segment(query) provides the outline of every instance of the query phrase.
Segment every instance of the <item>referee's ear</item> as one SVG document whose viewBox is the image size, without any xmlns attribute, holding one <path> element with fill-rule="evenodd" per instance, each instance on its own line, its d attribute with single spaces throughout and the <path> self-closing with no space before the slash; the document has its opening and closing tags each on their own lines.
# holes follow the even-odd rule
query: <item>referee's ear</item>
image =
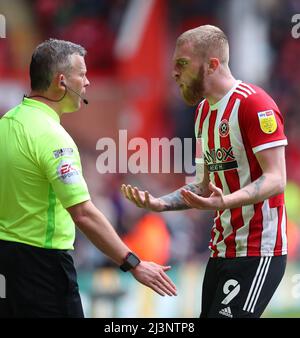
<svg viewBox="0 0 300 338">
<path fill-rule="evenodd" d="M 62 74 L 57 74 L 54 80 L 54 83 L 55 87 L 61 89 L 61 90 L 65 90 L 66 83 L 65 79 L 66 80 L 64 75 Z"/>
</svg>

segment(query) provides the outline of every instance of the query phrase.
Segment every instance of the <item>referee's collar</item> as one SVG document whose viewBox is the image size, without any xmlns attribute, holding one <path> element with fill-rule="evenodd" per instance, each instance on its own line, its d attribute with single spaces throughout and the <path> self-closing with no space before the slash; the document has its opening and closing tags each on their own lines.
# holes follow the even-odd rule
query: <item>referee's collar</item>
<svg viewBox="0 0 300 338">
<path fill-rule="evenodd" d="M 24 96 L 22 104 L 33 107 L 35 107 L 43 111 L 44 112 L 48 115 L 52 117 L 55 121 L 60 122 L 60 118 L 58 114 L 52 108 L 46 104 L 40 101 L 25 97 Z"/>
</svg>

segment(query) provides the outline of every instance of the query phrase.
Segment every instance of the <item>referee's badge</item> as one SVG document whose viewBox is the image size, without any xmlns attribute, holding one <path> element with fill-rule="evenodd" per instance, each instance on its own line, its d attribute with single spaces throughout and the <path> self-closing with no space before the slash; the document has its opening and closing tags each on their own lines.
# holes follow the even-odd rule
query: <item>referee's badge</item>
<svg viewBox="0 0 300 338">
<path fill-rule="evenodd" d="M 65 184 L 75 184 L 79 182 L 80 182 L 80 173 L 78 169 L 75 166 L 72 160 L 70 159 L 63 159 L 59 164 L 57 168 L 57 170 L 58 178 Z"/>
<path fill-rule="evenodd" d="M 259 121 L 261 130 L 265 133 L 267 134 L 271 134 L 275 132 L 277 129 L 277 123 L 274 112 L 273 110 L 266 110 L 268 111 L 258 112 Z"/>
</svg>

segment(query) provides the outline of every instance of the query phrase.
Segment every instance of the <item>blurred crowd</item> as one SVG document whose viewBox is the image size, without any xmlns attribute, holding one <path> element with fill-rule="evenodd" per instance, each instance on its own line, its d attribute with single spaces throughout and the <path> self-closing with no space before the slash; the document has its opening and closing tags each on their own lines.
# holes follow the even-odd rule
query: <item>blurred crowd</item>
<svg viewBox="0 0 300 338">
<path fill-rule="evenodd" d="M 68 40 L 82 44 L 88 51 L 86 60 L 89 77 L 97 79 L 97 83 L 114 83 L 105 87 L 109 95 L 114 97 L 117 84 L 123 89 L 118 80 L 120 63 L 115 51 L 115 47 L 120 34 L 122 21 L 131 0 L 16 0 L 14 5 L 9 5 L 10 1 L 2 0 L 0 6 L 0 12 L 5 12 L 7 17 L 13 16 L 17 11 L 20 22 L 17 29 L 14 25 L 8 25 L 7 39 L 0 39 L 0 89 L 6 79 L 15 79 L 23 84 L 28 75 L 27 69 L 32 51 L 36 43 L 50 37 Z M 185 174 L 99 174 L 96 169 L 96 151 L 78 137 L 76 139 L 81 151 L 84 172 L 95 204 L 110 220 L 124 240 L 143 258 L 153 260 L 163 264 L 174 264 L 194 260 L 202 261 L 209 256 L 208 245 L 214 214 L 210 212 L 202 212 L 194 210 L 156 214 L 146 212 L 133 206 L 121 196 L 120 187 L 122 183 L 128 183 L 148 190 L 156 196 L 165 194 L 185 184 Z M 298 65 L 300 54 L 300 39 L 294 39 L 291 35 L 291 18 L 293 14 L 300 13 L 300 2 L 296 0 L 252 0 L 255 15 L 267 24 L 267 41 L 270 52 L 268 59 L 269 72 L 264 83 L 257 83 L 267 90 L 278 104 L 283 114 L 289 143 L 286 154 L 288 174 L 287 203 L 289 221 L 290 259 L 300 259 L 300 215 L 299 211 L 300 189 L 300 172 L 298 168 L 300 161 L 300 115 L 297 111 L 300 94 L 300 69 Z M 167 52 L 164 59 L 160 60 L 168 73 L 170 68 L 172 50 L 177 35 L 189 28 L 208 23 L 219 25 L 226 31 L 228 25 L 226 12 L 231 1 L 217 0 L 160 0 L 164 5 L 164 18 L 166 22 Z M 159 130 L 159 135 L 167 137 L 193 138 L 194 108 L 186 107 L 181 100 L 175 87 L 168 79 L 160 104 L 161 124 L 164 128 Z M 87 241 L 79 232 L 74 255 L 78 269 L 91 269 L 112 264 Z M 120 127 L 124 118 L 120 116 L 131 105 L 127 103 L 127 107 L 120 109 L 116 114 L 116 128 Z M 0 113 L 4 113 L 4 109 L 0 102 Z M 103 115 L 109 118 L 110 110 Z M 259 55 L 255 62 L 261 63 Z M 167 72 L 165 78 L 171 77 Z M 238 79 L 240 74 L 234 74 Z"/>
</svg>

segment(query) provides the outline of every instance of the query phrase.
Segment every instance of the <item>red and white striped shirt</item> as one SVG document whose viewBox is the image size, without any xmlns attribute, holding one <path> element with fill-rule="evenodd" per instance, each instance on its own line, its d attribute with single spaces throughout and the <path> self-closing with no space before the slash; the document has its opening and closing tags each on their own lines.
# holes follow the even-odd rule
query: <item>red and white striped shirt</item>
<svg viewBox="0 0 300 338">
<path fill-rule="evenodd" d="M 217 103 L 210 106 L 207 100 L 204 100 L 198 105 L 195 126 L 196 137 L 202 138 L 204 160 L 209 172 L 210 180 L 218 187 L 222 189 L 225 195 L 232 193 L 244 187 L 254 181 L 262 175 L 262 171 L 254 153 L 277 146 L 287 145 L 287 140 L 283 128 L 283 119 L 276 104 L 271 97 L 260 88 L 256 86 L 237 81 L 233 88 Z M 214 223 L 211 233 L 211 239 L 209 247 L 212 251 L 211 257 L 272 256 L 287 254 L 286 217 L 284 202 L 284 193 L 256 204 L 216 212 Z"/>
</svg>

